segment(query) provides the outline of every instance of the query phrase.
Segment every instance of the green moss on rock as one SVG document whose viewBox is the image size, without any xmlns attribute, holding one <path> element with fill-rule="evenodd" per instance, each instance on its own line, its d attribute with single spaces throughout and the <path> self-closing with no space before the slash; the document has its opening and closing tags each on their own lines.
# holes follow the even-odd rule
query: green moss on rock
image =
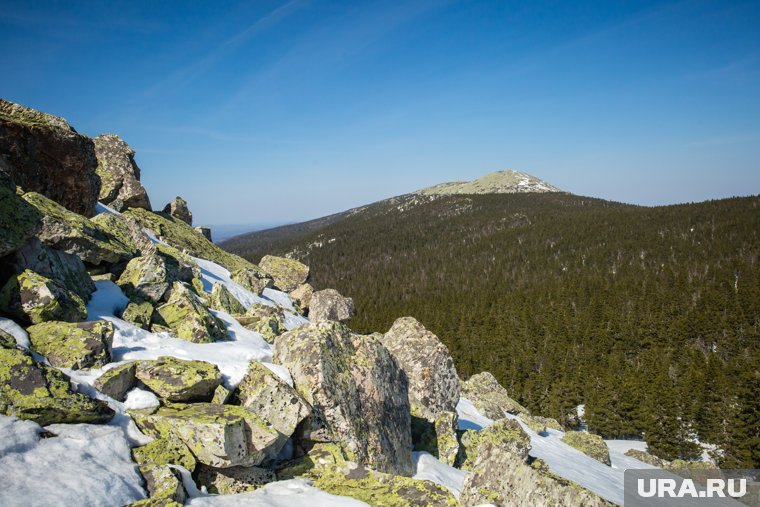
<svg viewBox="0 0 760 507">
<path fill-rule="evenodd" d="M 143 465 L 149 464 L 156 465 L 178 465 L 183 467 L 192 472 L 196 469 L 196 459 L 185 444 L 178 440 L 173 440 L 162 438 L 158 438 L 146 445 L 131 449 L 133 458 L 138 464 Z"/>
<path fill-rule="evenodd" d="M 246 309 L 232 294 L 227 288 L 226 286 L 220 283 L 214 283 L 209 300 L 210 307 L 219 310 L 223 311 L 229 314 L 238 314 L 245 313 Z"/>
<path fill-rule="evenodd" d="M 33 349 L 47 358 L 51 365 L 61 368 L 82 369 L 94 367 L 103 367 L 111 361 L 111 350 L 114 333 L 113 323 L 100 320 L 95 321 L 77 323 L 61 322 L 46 322 L 30 326 L 27 330 Z"/>
<path fill-rule="evenodd" d="M 135 383 L 136 362 L 132 361 L 112 368 L 106 371 L 94 381 L 94 387 L 102 393 L 118 401 L 124 401 L 127 393 L 131 390 Z"/>
<path fill-rule="evenodd" d="M 574 448 L 595 459 L 611 467 L 611 464 L 608 447 L 601 436 L 586 432 L 576 431 L 567 431 L 563 437 L 562 441 Z"/>
<path fill-rule="evenodd" d="M 296 289 L 301 285 L 307 282 L 309 275 L 309 267 L 299 261 L 282 257 L 267 255 L 262 258 L 260 262 L 260 268 L 273 277 L 275 287 L 286 292 L 290 292 Z"/>
<path fill-rule="evenodd" d="M 153 305 L 147 301 L 141 302 L 130 302 L 124 310 L 122 314 L 122 319 L 131 323 L 138 327 L 146 330 L 150 329 L 150 325 L 154 311 Z"/>
<path fill-rule="evenodd" d="M 57 282 L 27 269 L 17 275 L 12 277 L 0 291 L 0 309 L 4 312 L 34 324 L 54 320 L 72 322 L 81 321 L 87 318 L 87 312 L 85 302 L 76 294 L 70 291 Z"/>
<path fill-rule="evenodd" d="M 152 361 L 138 361 L 135 374 L 136 378 L 163 400 L 170 402 L 184 402 L 211 401 L 215 390 L 222 382 L 221 373 L 216 365 L 202 361 L 184 360 L 168 356 L 164 356 Z"/>
<path fill-rule="evenodd" d="M 196 343 L 208 343 L 227 339 L 226 325 L 209 311 L 189 287 L 179 282 L 174 282 L 171 295 L 167 303 L 157 308 L 153 323 L 169 327 L 178 338 Z"/>
</svg>

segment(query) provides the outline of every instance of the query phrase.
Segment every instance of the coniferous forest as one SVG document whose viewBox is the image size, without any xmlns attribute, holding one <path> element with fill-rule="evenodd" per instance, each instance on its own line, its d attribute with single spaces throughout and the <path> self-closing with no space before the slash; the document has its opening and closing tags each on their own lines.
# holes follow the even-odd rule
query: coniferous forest
<svg viewBox="0 0 760 507">
<path fill-rule="evenodd" d="M 660 207 L 641 207 L 559 193 L 427 197 L 412 195 L 380 202 L 326 221 L 317 227 L 294 227 L 237 237 L 221 245 L 255 262 L 264 254 L 290 254 L 310 265 L 315 288 L 333 287 L 354 299 L 358 310 L 351 327 L 361 332 L 386 331 L 398 315 L 412 315 L 437 334 L 450 349 L 462 378 L 486 370 L 492 372 L 517 400 L 539 413 L 573 426 L 576 405 L 585 404 L 585 418 L 590 430 L 607 438 L 644 437 L 655 455 L 665 459 L 694 459 L 703 452 L 694 440 L 712 444 L 712 453 L 722 467 L 760 468 L 760 196 Z"/>
</svg>

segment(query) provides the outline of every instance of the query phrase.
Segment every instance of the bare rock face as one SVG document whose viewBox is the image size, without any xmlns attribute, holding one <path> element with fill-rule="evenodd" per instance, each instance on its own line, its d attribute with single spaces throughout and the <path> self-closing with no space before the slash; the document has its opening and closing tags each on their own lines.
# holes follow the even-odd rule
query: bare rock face
<svg viewBox="0 0 760 507">
<path fill-rule="evenodd" d="M 95 172 L 98 164 L 92 139 L 77 133 L 64 119 L 4 100 L 0 98 L 0 168 L 5 170 L 17 185 L 28 191 L 38 192 L 59 203 L 69 210 L 87 217 L 93 216 L 100 189 L 100 179 Z"/>
<path fill-rule="evenodd" d="M 128 208 L 141 208 L 151 211 L 151 205 L 146 191 L 140 182 L 140 170 L 134 159 L 135 151 L 118 136 L 113 134 L 104 134 L 94 138 L 95 153 L 98 161 L 97 172 L 101 182 L 99 201 L 118 211 Z"/>
<path fill-rule="evenodd" d="M 376 337 L 352 334 L 344 325 L 333 322 L 308 324 L 275 338 L 274 361 L 288 368 L 292 375 L 295 389 L 312 407 L 312 416 L 298 427 L 302 434 L 295 436 L 297 440 L 312 442 L 337 442 L 352 460 L 380 471 L 403 475 L 412 475 L 410 411 L 406 377 L 392 356 Z"/>
<path fill-rule="evenodd" d="M 309 316 L 311 320 L 316 322 L 329 320 L 333 321 L 344 322 L 351 319 L 355 313 L 355 307 L 352 299 L 342 296 L 336 289 L 326 289 L 312 293 L 309 302 Z"/>
<path fill-rule="evenodd" d="M 193 222 L 192 214 L 188 207 L 187 202 L 182 197 L 178 196 L 163 208 L 163 212 L 168 214 L 173 217 L 184 222 L 188 225 L 192 226 L 192 220 Z"/>
<path fill-rule="evenodd" d="M 208 241 L 212 242 L 212 235 L 211 228 L 207 226 L 198 226 L 194 228 L 196 229 L 195 230 L 205 237 Z"/>
<path fill-rule="evenodd" d="M 411 317 L 404 317 L 396 320 L 391 328 L 382 338 L 382 342 L 396 359 L 408 378 L 409 384 L 409 398 L 413 415 L 433 422 L 441 412 L 455 412 L 460 394 L 459 379 L 451 356 L 446 346 L 431 332 L 415 319 Z M 314 298 L 312 298 L 312 311 L 314 306 Z"/>
</svg>

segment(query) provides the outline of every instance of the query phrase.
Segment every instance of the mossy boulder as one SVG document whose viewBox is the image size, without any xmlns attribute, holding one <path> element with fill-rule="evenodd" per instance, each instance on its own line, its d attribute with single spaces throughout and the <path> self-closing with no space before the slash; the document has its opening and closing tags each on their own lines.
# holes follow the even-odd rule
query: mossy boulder
<svg viewBox="0 0 760 507">
<path fill-rule="evenodd" d="M 611 464 L 608 447 L 601 436 L 586 432 L 578 431 L 567 431 L 562 438 L 563 442 L 591 457 L 611 467 Z"/>
<path fill-rule="evenodd" d="M 266 342 L 272 344 L 277 336 L 285 332 L 285 318 L 283 310 L 281 308 L 258 303 L 254 303 L 244 314 L 236 316 L 241 325 L 250 330 L 260 333 Z"/>
<path fill-rule="evenodd" d="M 73 322 L 85 320 L 87 316 L 86 306 L 83 299 L 57 282 L 27 269 L 18 275 L 12 276 L 5 286 L 0 290 L 0 309 L 6 313 L 34 324 L 52 320 Z"/>
<path fill-rule="evenodd" d="M 131 259 L 122 273 L 117 282 L 124 292 L 133 298 L 140 300 L 146 300 L 155 304 L 169 299 L 171 288 L 175 282 L 191 282 L 196 274 L 193 268 L 197 269 L 193 261 L 170 247 L 159 245 L 155 252 L 150 253 Z"/>
<path fill-rule="evenodd" d="M 185 199 L 179 196 L 177 196 L 162 209 L 163 213 L 167 214 L 176 219 L 180 220 L 190 226 L 192 226 L 193 219 L 192 214 Z"/>
<path fill-rule="evenodd" d="M 274 256 L 266 255 L 260 261 L 259 266 L 274 279 L 274 287 L 285 292 L 290 292 L 307 282 L 309 275 L 309 267 L 297 260 Z"/>
<path fill-rule="evenodd" d="M 314 289 L 312 285 L 308 283 L 304 283 L 289 294 L 295 306 L 299 309 L 302 314 L 306 314 L 308 309 L 309 309 L 311 298 L 314 292 Z"/>
<path fill-rule="evenodd" d="M 154 323 L 169 327 L 178 338 L 196 343 L 208 343 L 227 339 L 226 325 L 211 313 L 187 285 L 175 281 L 171 295 L 167 303 L 157 308 L 154 317 Z"/>
<path fill-rule="evenodd" d="M 102 367 L 111 362 L 111 351 L 114 333 L 114 328 L 111 322 L 99 320 L 95 321 L 74 323 L 64 322 L 46 322 L 30 326 L 27 330 L 33 349 L 47 358 L 51 365 L 61 368 L 82 369 Z"/>
<path fill-rule="evenodd" d="M 101 181 L 99 196 L 98 200 L 103 203 L 118 211 L 133 207 L 143 208 L 150 211 L 151 207 L 150 201 L 146 191 L 140 182 L 140 170 L 134 159 L 135 151 L 118 136 L 113 134 L 102 134 L 93 139 L 96 157 L 98 162 L 96 171 Z"/>
<path fill-rule="evenodd" d="M 212 467 L 200 464 L 193 475 L 196 482 L 199 486 L 206 487 L 207 491 L 212 494 L 228 495 L 249 492 L 260 488 L 267 484 L 276 480 L 275 474 L 273 470 L 266 468 L 254 467 L 236 467 L 222 468 Z"/>
<path fill-rule="evenodd" d="M 36 208 L 25 201 L 16 192 L 16 187 L 7 174 L 0 170 L 0 257 L 4 256 L 25 244 L 41 227 L 42 215 Z"/>
<path fill-rule="evenodd" d="M 180 465 L 192 473 L 196 467 L 196 459 L 185 444 L 176 439 L 157 438 L 146 445 L 136 447 L 132 449 L 132 456 L 135 462 L 141 465 Z"/>
<path fill-rule="evenodd" d="M 187 493 L 184 488 L 181 475 L 177 470 L 165 465 L 145 464 L 147 465 L 140 465 L 138 468 L 145 481 L 145 486 L 149 495 L 149 503 L 147 505 L 159 506 L 170 505 L 183 505 L 187 497 Z"/>
<path fill-rule="evenodd" d="M 246 309 L 233 295 L 224 284 L 218 283 L 214 283 L 209 300 L 209 306 L 214 309 L 223 311 L 229 314 L 240 314 L 245 313 Z"/>
<path fill-rule="evenodd" d="M 231 279 L 248 290 L 257 295 L 261 295 L 264 289 L 274 287 L 274 282 L 272 278 L 257 267 L 244 267 L 231 273 Z"/>
<path fill-rule="evenodd" d="M 223 385 L 220 384 L 214 391 L 212 399 L 212 403 L 219 404 L 223 404 L 227 403 L 232 395 L 232 392 Z"/>
<path fill-rule="evenodd" d="M 102 393 L 118 401 L 124 401 L 127 394 L 135 384 L 136 362 L 132 361 L 106 370 L 102 375 L 95 380 L 93 384 L 96 389 Z"/>
<path fill-rule="evenodd" d="M 97 423 L 109 421 L 115 415 L 106 403 L 72 391 L 68 378 L 57 369 L 35 362 L 32 357 L 17 349 L 0 348 L 0 413 L 11 416 L 34 421 L 43 426 L 58 423 Z"/>
<path fill-rule="evenodd" d="M 215 390 L 222 382 L 221 373 L 216 365 L 202 361 L 184 360 L 168 356 L 164 356 L 152 361 L 137 361 L 135 375 L 142 383 L 164 401 L 171 402 L 192 402 L 211 401 Z"/>
<path fill-rule="evenodd" d="M 471 401 L 481 414 L 491 419 L 496 420 L 504 418 L 506 414 L 530 414 L 529 410 L 511 398 L 508 394 L 507 390 L 501 386 L 494 376 L 489 372 L 483 372 L 472 376 L 466 381 L 461 382 L 461 396 Z"/>
<path fill-rule="evenodd" d="M 269 457 L 275 456 L 279 450 L 279 434 L 262 419 L 243 407 L 205 403 L 188 404 L 174 404 L 153 410 L 136 410 L 129 413 L 143 432 L 155 437 L 182 442 L 190 449 L 198 462 L 215 467 L 248 466 L 258 465 Z"/>
<path fill-rule="evenodd" d="M 546 432 L 547 428 L 559 431 L 564 431 L 564 429 L 556 419 L 540 416 L 532 415 L 524 413 L 520 413 L 520 416 L 524 423 L 531 429 L 537 433 L 542 434 Z"/>
<path fill-rule="evenodd" d="M 309 314 L 309 319 L 316 322 L 323 321 L 333 321 L 344 322 L 349 320 L 355 315 L 355 307 L 352 299 L 342 296 L 336 289 L 327 289 L 313 292 L 310 299 Z"/>
<path fill-rule="evenodd" d="M 0 329 L 0 348 L 8 348 L 13 349 L 17 347 L 17 342 L 13 336 L 2 329 Z"/>
<path fill-rule="evenodd" d="M 292 376 L 295 389 L 312 407 L 312 415 L 301 425 L 296 439 L 308 446 L 311 441 L 329 441 L 339 443 L 352 460 L 380 471 L 404 475 L 412 475 L 410 411 L 406 376 L 388 351 L 376 337 L 352 334 L 346 327 L 337 322 L 308 324 L 275 338 L 274 361 L 287 367 Z"/>
<path fill-rule="evenodd" d="M 154 311 L 154 306 L 150 301 L 134 302 L 134 301 L 129 303 L 123 311 L 121 318 L 126 321 L 131 323 L 138 327 L 146 330 L 150 329 L 152 318 Z"/>
<path fill-rule="evenodd" d="M 448 465 L 453 466 L 457 456 L 459 448 L 459 444 L 456 431 L 458 426 L 458 416 L 456 412 L 444 412 L 439 413 L 434 423 L 437 446 L 437 456 L 439 460 Z"/>
</svg>

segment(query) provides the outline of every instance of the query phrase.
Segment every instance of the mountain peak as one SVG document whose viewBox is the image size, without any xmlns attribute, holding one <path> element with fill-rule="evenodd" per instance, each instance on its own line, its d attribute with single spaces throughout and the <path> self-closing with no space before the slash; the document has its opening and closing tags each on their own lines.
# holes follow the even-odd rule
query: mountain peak
<svg viewBox="0 0 760 507">
<path fill-rule="evenodd" d="M 536 177 L 526 173 L 512 170 L 504 170 L 490 173 L 471 181 L 460 181 L 443 183 L 419 190 L 416 194 L 431 195 L 474 194 L 530 193 L 561 192 L 561 190 Z"/>
</svg>

